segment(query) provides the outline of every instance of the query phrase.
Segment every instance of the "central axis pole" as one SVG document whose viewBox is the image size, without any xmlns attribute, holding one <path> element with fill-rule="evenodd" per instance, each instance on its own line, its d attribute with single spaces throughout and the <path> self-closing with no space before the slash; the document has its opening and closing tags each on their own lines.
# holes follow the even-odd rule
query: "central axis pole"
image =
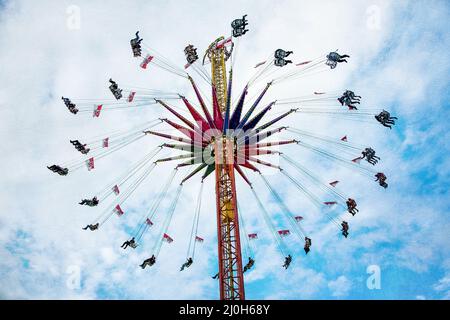
<svg viewBox="0 0 450 320">
<path fill-rule="evenodd" d="M 215 158 L 217 218 L 219 271 L 220 300 L 244 300 L 245 297 L 240 239 L 236 192 L 234 170 L 234 142 L 231 138 L 221 137 L 214 142 Z"/>
<path fill-rule="evenodd" d="M 220 299 L 223 300 L 245 300 L 242 262 L 236 192 L 234 171 L 235 145 L 234 139 L 226 136 L 226 129 L 223 129 L 223 136 L 218 136 L 213 142 L 215 158 L 216 190 L 217 222 Z M 220 37 L 213 42 L 207 50 L 205 56 L 209 58 L 211 65 L 211 81 L 213 86 L 217 103 L 215 112 L 214 121 L 218 120 L 217 113 L 221 114 L 223 120 L 227 103 L 227 87 L 226 66 L 225 62 L 232 52 L 226 50 L 224 37 Z"/>
</svg>

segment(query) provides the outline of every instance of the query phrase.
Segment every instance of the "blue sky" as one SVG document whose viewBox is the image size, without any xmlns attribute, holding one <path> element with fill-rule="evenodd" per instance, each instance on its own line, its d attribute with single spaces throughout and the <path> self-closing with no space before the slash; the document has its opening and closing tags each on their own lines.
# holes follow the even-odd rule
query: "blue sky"
<svg viewBox="0 0 450 320">
<path fill-rule="evenodd" d="M 377 125 L 334 119 L 295 116 L 290 126 L 324 135 L 340 137 L 346 134 L 353 143 L 373 145 L 382 159 L 379 165 L 388 177 L 389 189 L 383 190 L 369 179 L 297 147 L 289 147 L 284 150 L 325 180 L 340 179 L 342 191 L 357 198 L 361 212 L 350 220 L 351 236 L 342 240 L 338 230 L 323 219 L 311 203 L 280 175 L 269 172 L 268 179 L 276 187 L 291 210 L 305 215 L 304 226 L 313 238 L 313 249 L 306 258 L 302 252 L 303 244 L 292 237 L 287 239 L 294 256 L 293 266 L 286 271 L 281 268 L 282 260 L 249 192 L 242 183 L 238 184 L 239 200 L 247 228 L 261 235 L 255 242 L 256 266 L 245 278 L 247 299 L 450 299 L 449 206 L 449 147 L 448 112 L 450 97 L 448 76 L 450 70 L 449 7 L 448 1 L 347 1 L 338 2 L 281 1 L 275 8 L 271 1 L 240 4 L 235 1 L 218 2 L 206 1 L 192 3 L 135 1 L 131 4 L 116 2 L 107 6 L 86 1 L 44 1 L 34 4 L 24 1 L 0 1 L 0 82 L 1 139 L 4 143 L 5 155 L 1 158 L 3 187 L 0 197 L 0 299 L 23 299 L 216 299 L 218 284 L 209 277 L 217 270 L 215 228 L 213 194 L 205 197 L 200 229 L 206 241 L 198 250 L 194 265 L 183 274 L 177 271 L 185 257 L 193 209 L 186 204 L 196 203 L 198 180 L 186 185 L 170 229 L 175 239 L 173 244 L 164 246 L 155 269 L 142 271 L 137 267 L 153 247 L 156 232 L 147 235 L 144 243 L 136 252 L 124 251 L 119 247 L 158 192 L 158 177 L 169 174 L 170 167 L 157 170 L 126 203 L 127 216 L 112 220 L 96 233 L 85 233 L 80 229 L 100 213 L 76 205 L 80 198 L 93 193 L 143 155 L 142 151 L 161 142 L 147 140 L 109 157 L 93 172 L 82 171 L 64 178 L 50 174 L 44 165 L 74 158 L 74 153 L 67 140 L 74 137 L 89 138 L 119 128 L 129 128 L 145 119 L 153 119 L 165 114 L 160 110 L 106 112 L 102 118 L 74 117 L 61 106 L 60 96 L 109 98 L 106 84 L 109 77 L 141 87 L 181 91 L 194 100 L 187 82 L 155 68 L 144 74 L 130 56 L 129 40 L 138 28 L 145 41 L 177 63 L 183 64 L 182 48 L 190 41 L 203 50 L 215 37 L 228 31 L 230 21 L 247 12 L 251 30 L 241 40 L 236 68 L 237 89 L 251 76 L 253 66 L 278 47 L 292 48 L 296 60 L 303 61 L 338 48 L 351 56 L 349 64 L 310 78 L 301 78 L 281 86 L 267 98 L 302 96 L 311 92 L 352 89 L 363 96 L 364 108 L 387 108 L 400 119 L 392 131 Z M 258 177 L 249 173 L 270 213 L 277 228 L 287 227 L 277 215 L 278 209 Z M 366 284 L 370 266 L 379 266 L 382 288 L 370 290 Z M 70 29 L 67 23 L 74 9 L 80 9 L 80 29 Z M 213 9 L 224 14 L 212 14 Z"/>
</svg>

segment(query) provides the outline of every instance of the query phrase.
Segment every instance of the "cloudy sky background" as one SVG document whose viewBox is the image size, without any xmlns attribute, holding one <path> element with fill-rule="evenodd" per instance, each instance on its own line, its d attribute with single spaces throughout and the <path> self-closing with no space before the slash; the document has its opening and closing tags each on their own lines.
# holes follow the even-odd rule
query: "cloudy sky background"
<svg viewBox="0 0 450 320">
<path fill-rule="evenodd" d="M 154 105 L 141 110 L 104 112 L 100 118 L 69 114 L 61 101 L 61 95 L 77 98 L 110 98 L 107 81 L 111 77 L 120 83 L 183 93 L 194 102 L 188 81 L 154 68 L 143 72 L 131 55 L 129 40 L 138 29 L 145 42 L 180 66 L 184 64 L 183 48 L 191 42 L 202 52 L 216 36 L 229 34 L 229 22 L 247 13 L 251 30 L 240 41 L 235 71 L 237 92 L 250 77 L 254 66 L 278 48 L 293 49 L 296 63 L 338 49 L 351 55 L 349 63 L 334 70 L 280 84 L 272 90 L 264 101 L 310 94 L 314 91 L 335 91 L 351 89 L 363 96 L 363 106 L 386 108 L 400 119 L 393 131 L 373 123 L 361 123 L 332 118 L 295 115 L 284 123 L 293 127 L 339 138 L 346 134 L 351 142 L 374 147 L 383 160 L 378 165 L 388 177 L 389 188 L 385 190 L 369 179 L 298 147 L 287 147 L 285 151 L 326 181 L 341 180 L 340 188 L 358 201 L 360 213 L 350 220 L 350 236 L 347 240 L 281 175 L 268 171 L 268 179 L 278 189 L 290 208 L 305 217 L 304 226 L 313 240 L 312 251 L 305 258 L 301 243 L 293 237 L 287 239 L 295 260 L 287 271 L 281 268 L 283 258 L 277 251 L 248 189 L 238 181 L 239 200 L 248 231 L 257 232 L 261 238 L 255 242 L 256 266 L 245 278 L 248 299 L 450 299 L 449 212 L 449 145 L 448 114 L 450 61 L 448 57 L 450 7 L 447 1 L 281 1 L 249 1 L 244 4 L 237 1 L 130 1 L 46 1 L 0 1 L 0 135 L 2 143 L 0 209 L 0 299 L 217 299 L 218 283 L 210 278 L 217 271 L 213 184 L 212 177 L 206 182 L 200 230 L 206 242 L 198 248 L 194 265 L 183 273 L 178 271 L 185 258 L 199 180 L 194 179 L 185 186 L 169 232 L 175 240 L 171 245 L 164 245 L 155 268 L 142 270 L 136 266 L 151 253 L 156 234 L 150 232 L 137 250 L 122 250 L 119 245 L 129 237 L 127 233 L 151 205 L 171 166 L 159 167 L 125 204 L 126 216 L 114 217 L 97 232 L 85 232 L 80 228 L 95 219 L 103 209 L 79 207 L 77 201 L 93 194 L 162 141 L 153 137 L 146 138 L 102 160 L 94 171 L 81 170 L 66 177 L 55 176 L 44 167 L 78 157 L 68 139 L 88 139 L 116 129 L 124 129 L 167 114 Z M 277 213 L 277 207 L 256 175 L 248 173 L 279 229 L 288 227 Z M 381 289 L 371 289 L 367 287 L 368 271 L 380 269 Z M 80 9 L 80 28 L 71 28 L 71 17 Z M 257 85 L 249 95 L 258 91 Z"/>
</svg>

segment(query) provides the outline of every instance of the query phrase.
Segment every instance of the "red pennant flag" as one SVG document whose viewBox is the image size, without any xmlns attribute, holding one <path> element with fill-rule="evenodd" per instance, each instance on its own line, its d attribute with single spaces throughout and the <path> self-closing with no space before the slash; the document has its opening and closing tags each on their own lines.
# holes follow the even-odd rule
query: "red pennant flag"
<svg viewBox="0 0 450 320">
<path fill-rule="evenodd" d="M 251 233 L 253 234 L 248 234 L 248 238 L 251 240 L 258 239 L 257 233 Z"/>
<path fill-rule="evenodd" d="M 338 203 L 334 201 L 330 201 L 328 202 L 324 202 L 325 205 L 332 206 L 337 204 Z"/>
<path fill-rule="evenodd" d="M 94 169 L 94 158 L 93 157 L 89 158 L 87 161 L 86 159 L 86 164 L 89 172 L 90 171 L 93 169 Z"/>
<path fill-rule="evenodd" d="M 306 62 L 302 62 L 295 65 L 298 66 L 300 66 L 305 65 L 313 61 L 304 61 Z"/>
<path fill-rule="evenodd" d="M 119 195 L 120 193 L 120 192 L 119 188 L 116 184 L 112 189 L 115 195 Z"/>
<path fill-rule="evenodd" d="M 152 61 L 154 57 L 150 55 L 147 55 L 144 59 L 140 65 L 141 68 L 146 69 L 148 64 Z"/>
<path fill-rule="evenodd" d="M 254 68 L 258 68 L 260 66 L 265 64 L 266 62 L 267 61 L 262 61 L 264 62 L 257 63 Z"/>
<path fill-rule="evenodd" d="M 195 242 L 196 241 L 200 243 L 201 243 L 205 240 L 203 238 L 196 236 L 195 238 Z"/>
<path fill-rule="evenodd" d="M 301 216 L 296 216 L 294 219 L 298 222 L 299 222 L 303 220 L 303 217 Z"/>
<path fill-rule="evenodd" d="M 100 113 L 100 112 L 102 109 L 102 105 L 96 105 L 93 113 L 93 117 L 99 117 Z"/>
<path fill-rule="evenodd" d="M 192 64 L 188 63 L 186 64 L 185 64 L 184 68 L 186 69 L 190 67 L 191 65 Z"/>
<path fill-rule="evenodd" d="M 103 139 L 102 143 L 102 147 L 105 148 L 109 147 L 109 137 L 106 137 L 108 138 Z"/>
<path fill-rule="evenodd" d="M 346 135 L 339 140 L 346 142 L 347 142 L 347 136 Z"/>
<path fill-rule="evenodd" d="M 124 212 L 118 203 L 114 209 L 114 211 L 119 217 L 123 215 L 124 213 Z"/>
<path fill-rule="evenodd" d="M 338 181 L 334 181 L 329 183 L 332 187 L 334 187 L 340 182 Z"/>
<path fill-rule="evenodd" d="M 351 161 L 355 163 L 358 163 L 359 164 L 362 158 L 361 157 L 357 157 L 359 158 L 356 158 L 352 160 Z"/>
<path fill-rule="evenodd" d="M 280 230 L 279 229 L 278 234 L 283 237 L 290 235 L 290 231 L 288 230 Z"/>
<path fill-rule="evenodd" d="M 136 92 L 130 92 L 129 96 L 128 97 L 128 102 L 132 102 L 134 99 Z"/>
<path fill-rule="evenodd" d="M 147 218 L 145 223 L 150 226 L 153 226 L 153 222 L 148 218 Z"/>
<path fill-rule="evenodd" d="M 230 35 L 230 37 L 221 41 L 217 43 L 216 48 L 217 49 L 219 49 L 232 42 L 232 38 Z"/>
<path fill-rule="evenodd" d="M 164 232 L 163 239 L 163 240 L 167 242 L 168 243 L 174 242 L 173 241 L 173 240 L 170 236 L 165 233 Z"/>
</svg>

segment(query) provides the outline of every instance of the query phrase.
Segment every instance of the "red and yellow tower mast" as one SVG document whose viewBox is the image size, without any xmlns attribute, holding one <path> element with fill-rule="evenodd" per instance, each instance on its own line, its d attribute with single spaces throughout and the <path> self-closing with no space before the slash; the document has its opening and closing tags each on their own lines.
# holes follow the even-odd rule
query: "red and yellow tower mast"
<svg viewBox="0 0 450 320">
<path fill-rule="evenodd" d="M 215 137 L 213 144 L 215 157 L 216 191 L 217 223 L 218 249 L 220 299 L 225 300 L 245 300 L 245 295 L 239 226 L 234 169 L 235 153 L 235 138 L 227 135 L 226 122 L 223 128 L 223 135 Z M 231 53 L 227 51 L 224 38 L 222 37 L 212 43 L 208 49 L 206 54 L 211 64 L 211 75 L 213 95 L 213 102 L 221 114 L 214 114 L 215 122 L 227 119 L 227 107 L 229 112 L 230 104 L 227 85 L 227 78 L 226 61 Z M 230 71 L 230 79 L 232 76 L 232 71 Z"/>
</svg>

